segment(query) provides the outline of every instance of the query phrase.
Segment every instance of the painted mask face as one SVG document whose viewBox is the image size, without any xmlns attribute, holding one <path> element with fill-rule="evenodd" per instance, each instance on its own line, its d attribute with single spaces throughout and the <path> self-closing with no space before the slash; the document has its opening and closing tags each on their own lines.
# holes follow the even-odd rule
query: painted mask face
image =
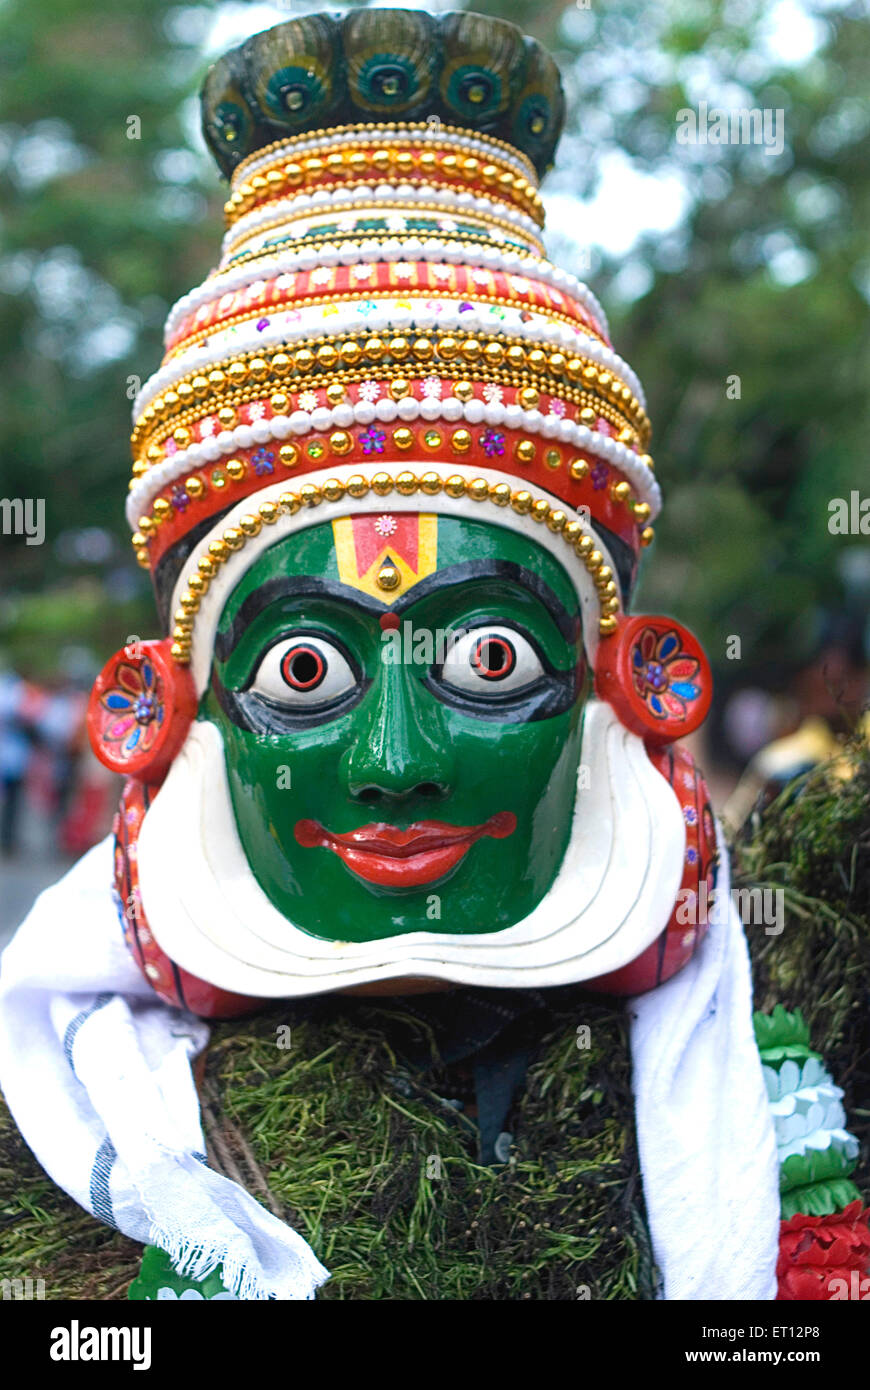
<svg viewBox="0 0 870 1390">
<path fill-rule="evenodd" d="M 275 906 L 297 926 L 321 938 L 359 942 L 422 930 L 457 933 L 497 932 L 522 919 L 538 905 L 556 875 L 570 836 L 588 683 L 576 594 L 563 567 L 533 540 L 492 525 L 430 515 L 402 514 L 348 518 L 302 530 L 267 549 L 235 589 L 222 614 L 210 686 L 200 710 L 222 730 L 231 796 L 241 841 L 254 875 Z"/>
</svg>

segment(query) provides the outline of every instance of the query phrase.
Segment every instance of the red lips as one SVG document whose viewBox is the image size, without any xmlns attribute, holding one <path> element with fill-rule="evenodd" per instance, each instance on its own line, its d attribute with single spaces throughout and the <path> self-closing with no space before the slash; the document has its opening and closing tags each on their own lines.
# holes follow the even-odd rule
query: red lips
<svg viewBox="0 0 870 1390">
<path fill-rule="evenodd" d="M 295 827 L 295 837 L 302 847 L 326 847 L 338 855 L 351 871 L 367 882 L 386 887 L 413 888 L 442 878 L 461 860 L 472 844 L 486 836 L 498 839 L 509 837 L 516 829 L 516 815 L 507 811 L 494 814 L 483 825 L 468 827 L 451 825 L 440 821 L 421 821 L 403 829 L 384 823 L 371 824 L 343 834 L 334 834 L 313 820 L 300 820 Z"/>
</svg>

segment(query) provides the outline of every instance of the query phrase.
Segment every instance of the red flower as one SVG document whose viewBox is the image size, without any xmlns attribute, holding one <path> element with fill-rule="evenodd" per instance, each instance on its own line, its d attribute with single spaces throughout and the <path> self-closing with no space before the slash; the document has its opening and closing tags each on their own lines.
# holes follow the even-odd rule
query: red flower
<svg viewBox="0 0 870 1390">
<path fill-rule="evenodd" d="M 830 1300 L 870 1298 L 870 1243 L 869 1212 L 862 1209 L 861 1201 L 855 1200 L 840 1212 L 822 1216 L 798 1214 L 781 1224 L 779 1257 L 777 1267 L 780 1300 Z"/>
</svg>

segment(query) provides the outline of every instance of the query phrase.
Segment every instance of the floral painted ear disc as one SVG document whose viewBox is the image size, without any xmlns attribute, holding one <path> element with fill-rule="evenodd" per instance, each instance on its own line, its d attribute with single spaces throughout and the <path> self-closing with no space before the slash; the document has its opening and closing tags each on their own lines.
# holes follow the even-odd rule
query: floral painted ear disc
<svg viewBox="0 0 870 1390">
<path fill-rule="evenodd" d="M 667 617 L 640 615 L 619 618 L 618 630 L 599 647 L 595 685 L 598 696 L 610 704 L 626 726 L 652 744 L 666 744 L 694 732 L 703 722 L 708 712 L 712 696 L 712 677 L 708 661 L 699 643 L 686 628 Z"/>
<path fill-rule="evenodd" d="M 170 655 L 171 638 L 158 641 L 135 641 L 119 651 L 107 662 L 94 684 L 87 711 L 87 726 L 91 745 L 98 759 L 110 770 L 149 783 L 160 783 L 184 741 L 197 709 L 196 691 L 190 672 L 173 661 Z"/>
</svg>

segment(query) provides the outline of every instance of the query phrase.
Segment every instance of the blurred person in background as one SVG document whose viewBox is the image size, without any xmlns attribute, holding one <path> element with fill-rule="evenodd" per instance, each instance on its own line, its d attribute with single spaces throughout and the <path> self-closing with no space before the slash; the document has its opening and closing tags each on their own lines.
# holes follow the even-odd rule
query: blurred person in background
<svg viewBox="0 0 870 1390">
<path fill-rule="evenodd" d="M 866 740 L 870 734 L 870 714 L 866 707 L 868 695 L 868 665 L 863 632 L 858 624 L 849 618 L 830 614 L 824 623 L 812 657 L 796 674 L 792 689 L 794 714 L 790 728 L 781 736 L 766 744 L 755 753 L 722 812 L 731 829 L 739 830 L 756 807 L 770 803 L 791 781 L 837 755 L 845 737 L 854 732 Z M 735 695 L 732 705 L 741 698 Z"/>
<path fill-rule="evenodd" d="M 25 682 L 12 671 L 0 671 L 0 786 L 2 793 L 0 804 L 0 851 L 5 856 L 11 856 L 17 850 L 22 787 L 31 761 L 32 743 L 25 721 L 29 693 Z"/>
</svg>

